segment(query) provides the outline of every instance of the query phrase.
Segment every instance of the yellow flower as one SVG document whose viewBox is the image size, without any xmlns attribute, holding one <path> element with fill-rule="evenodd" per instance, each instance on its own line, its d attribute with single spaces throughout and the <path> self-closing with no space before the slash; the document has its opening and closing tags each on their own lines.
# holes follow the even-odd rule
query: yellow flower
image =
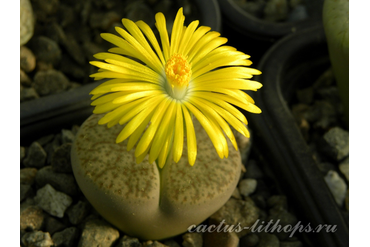
<svg viewBox="0 0 370 247">
<path fill-rule="evenodd" d="M 141 21 L 135 23 L 127 19 L 121 19 L 126 30 L 116 26 L 116 30 L 122 37 L 107 33 L 101 34 L 102 38 L 117 46 L 111 49 L 106 53 L 98 53 L 94 57 L 105 62 L 95 61 L 89 63 L 100 68 L 98 72 L 90 76 L 96 79 L 111 78 L 91 91 L 95 114 L 107 113 L 98 123 L 111 127 L 117 124 L 122 125 L 126 124 L 116 139 L 117 144 L 128 138 L 128 150 L 132 149 L 136 144 L 135 155 L 139 164 L 149 152 L 149 162 L 157 160 L 159 167 L 163 167 L 167 158 L 172 153 L 173 161 L 178 162 L 182 155 L 185 135 L 188 149 L 188 160 L 191 166 L 195 163 L 197 152 L 197 144 L 192 119 L 193 115 L 197 118 L 209 136 L 220 158 L 228 157 L 228 146 L 224 133 L 229 138 L 237 150 L 237 145 L 229 124 L 246 137 L 250 134 L 245 126 L 247 119 L 234 105 L 252 113 L 262 112 L 254 103 L 253 99 L 241 90 L 257 90 L 262 86 L 259 82 L 248 80 L 254 75 L 261 74 L 258 70 L 246 67 L 252 64 L 247 55 L 229 46 L 221 46 L 228 42 L 226 38 L 220 37 L 220 33 L 211 31 L 209 27 L 202 26 L 198 27 L 199 21 L 193 21 L 188 27 L 184 26 L 185 18 L 181 7 L 175 18 L 170 41 L 169 39 L 164 15 L 160 13 L 155 14 L 156 26 L 159 32 L 161 44 L 160 46 L 153 32 L 147 24 Z"/>
</svg>

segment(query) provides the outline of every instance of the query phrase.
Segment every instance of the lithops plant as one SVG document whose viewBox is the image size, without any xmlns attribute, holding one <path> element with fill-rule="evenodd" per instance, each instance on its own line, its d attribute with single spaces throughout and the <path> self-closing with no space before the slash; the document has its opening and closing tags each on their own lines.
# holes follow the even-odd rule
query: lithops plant
<svg viewBox="0 0 370 247">
<path fill-rule="evenodd" d="M 229 141 L 230 152 L 228 159 L 220 159 L 203 127 L 195 119 L 194 126 L 198 143 L 198 156 L 195 166 L 190 166 L 185 158 L 176 163 L 171 159 L 161 170 L 155 162 L 150 163 L 147 158 L 137 165 L 134 150 L 127 151 L 127 140 L 116 145 L 115 140 L 122 127 L 118 125 L 111 128 L 96 124 L 103 115 L 92 115 L 81 127 L 77 135 L 71 151 L 73 170 L 79 186 L 95 209 L 106 219 L 125 233 L 144 239 L 161 239 L 173 236 L 186 231 L 191 225 L 200 223 L 220 208 L 230 197 L 238 182 L 241 168 L 241 158 L 239 152 L 234 149 Z"/>
<path fill-rule="evenodd" d="M 263 85 L 249 79 L 261 72 L 248 66 L 252 64 L 247 55 L 229 46 L 222 46 L 228 41 L 217 32 L 210 31 L 210 27 L 198 26 L 199 21 L 193 21 L 188 27 L 184 26 L 185 18 L 180 8 L 176 16 L 170 38 L 167 33 L 165 16 L 161 12 L 155 16 L 161 47 L 151 28 L 144 21 L 133 22 L 127 19 L 122 19 L 123 28 L 117 27 L 116 31 L 120 36 L 109 34 L 102 34 L 102 38 L 117 46 L 104 53 L 99 53 L 94 56 L 101 61 L 92 61 L 92 65 L 99 67 L 98 72 L 90 76 L 96 79 L 109 79 L 101 84 L 91 92 L 95 115 L 91 116 L 81 127 L 75 139 L 71 154 L 73 170 L 78 184 L 87 198 L 100 214 L 124 232 L 145 239 L 162 239 L 184 232 L 192 225 L 200 223 L 222 206 L 232 194 L 239 179 L 241 163 L 237 140 L 243 140 L 233 134 L 232 127 L 243 137 L 248 139 L 247 119 L 235 106 L 253 113 L 261 113 L 251 97 L 242 90 L 257 90 Z"/>
</svg>

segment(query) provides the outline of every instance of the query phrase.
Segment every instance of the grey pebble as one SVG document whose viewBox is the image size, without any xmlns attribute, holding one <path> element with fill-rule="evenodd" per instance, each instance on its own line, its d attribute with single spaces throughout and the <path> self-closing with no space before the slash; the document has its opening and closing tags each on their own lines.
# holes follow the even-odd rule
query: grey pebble
<svg viewBox="0 0 370 247">
<path fill-rule="evenodd" d="M 246 165 L 246 172 L 243 177 L 246 178 L 260 179 L 264 177 L 264 174 L 260 168 L 258 164 L 255 160 L 249 160 Z"/>
<path fill-rule="evenodd" d="M 58 44 L 53 40 L 44 36 L 37 36 L 39 37 L 34 37 L 30 42 L 30 47 L 34 54 L 35 54 L 36 58 L 37 61 L 41 61 L 54 66 L 58 65 L 61 59 L 62 55 L 61 49 L 60 48 Z"/>
<path fill-rule="evenodd" d="M 202 234 L 200 233 L 185 233 L 182 237 L 183 240 L 182 245 L 184 247 L 202 247 L 203 245 L 203 241 Z"/>
<path fill-rule="evenodd" d="M 175 240 L 171 239 L 167 239 L 169 240 L 165 240 L 164 239 L 163 244 L 169 247 L 181 247 L 180 244 L 178 244 Z"/>
<path fill-rule="evenodd" d="M 142 247 L 142 245 L 137 238 L 132 237 L 125 235 L 119 239 L 114 247 Z"/>
<path fill-rule="evenodd" d="M 20 102 L 36 99 L 40 98 L 39 94 L 36 91 L 33 87 L 29 87 L 31 88 L 22 88 L 20 92 Z"/>
<path fill-rule="evenodd" d="M 349 157 L 346 158 L 346 159 L 342 161 L 339 165 L 339 169 L 344 176 L 346 177 L 347 181 L 349 181 Z"/>
<path fill-rule="evenodd" d="M 297 5 L 296 7 L 292 9 L 288 16 L 287 20 L 293 22 L 300 21 L 305 19 L 308 18 L 308 15 L 306 6 L 302 5 Z"/>
<path fill-rule="evenodd" d="M 48 184 L 38 190 L 36 195 L 34 199 L 38 206 L 40 207 L 51 215 L 61 218 L 64 216 L 64 213 L 68 207 L 72 204 L 72 198 L 66 194 L 58 191 L 54 189 L 51 185 Z"/>
<path fill-rule="evenodd" d="M 54 136 L 53 134 L 49 134 L 51 135 L 42 136 L 41 138 L 37 139 L 37 142 L 42 146 L 44 146 L 49 143 L 53 140 Z"/>
<path fill-rule="evenodd" d="M 288 15 L 288 4 L 287 0 L 268 0 L 264 8 L 264 19 L 268 21 L 272 21 L 276 22 L 277 21 L 281 21 L 287 19 Z"/>
<path fill-rule="evenodd" d="M 287 210 L 287 197 L 283 195 L 274 195 L 269 198 L 268 197 L 267 203 L 268 207 L 273 208 L 273 207 Z"/>
<path fill-rule="evenodd" d="M 57 148 L 52 156 L 51 163 L 52 170 L 55 172 L 62 173 L 72 173 L 72 168 L 71 164 L 70 155 L 72 144 L 70 143 L 66 143 L 61 145 L 61 146 Z"/>
<path fill-rule="evenodd" d="M 35 56 L 31 50 L 25 46 L 21 46 L 20 49 L 20 67 L 23 71 L 27 73 L 31 72 L 35 69 L 36 65 L 36 60 Z"/>
<path fill-rule="evenodd" d="M 23 160 L 23 164 L 27 167 L 33 167 L 40 168 L 44 166 L 46 159 L 47 154 L 46 153 L 42 146 L 37 142 L 33 142 L 28 149 L 27 155 L 25 159 Z"/>
<path fill-rule="evenodd" d="M 40 71 L 35 74 L 34 81 L 34 87 L 38 94 L 42 96 L 58 93 L 59 93 L 66 90 L 69 86 L 69 80 L 62 72 L 52 69 L 44 71 Z"/>
<path fill-rule="evenodd" d="M 62 128 L 61 134 L 62 142 L 63 144 L 68 143 L 73 143 L 75 137 L 72 131 L 71 130 L 63 129 Z"/>
<path fill-rule="evenodd" d="M 63 230 L 64 231 L 57 232 L 53 234 L 52 239 L 55 245 L 55 246 L 59 246 L 70 247 L 76 246 L 76 244 L 78 240 L 80 232 L 79 231 L 76 227 L 70 227 Z"/>
<path fill-rule="evenodd" d="M 54 245 L 54 243 L 51 238 L 49 232 L 35 231 L 33 232 L 27 232 L 27 233 L 23 235 L 22 240 L 23 245 L 26 247 L 49 247 Z"/>
<path fill-rule="evenodd" d="M 253 194 L 256 189 L 257 185 L 257 180 L 255 179 L 250 178 L 246 179 L 242 179 L 239 183 L 239 190 L 240 194 L 244 196 L 245 197 L 250 196 L 248 195 Z"/>
<path fill-rule="evenodd" d="M 24 168 L 20 170 L 20 183 L 23 184 L 32 185 L 34 183 L 35 177 L 37 173 L 37 169 L 35 168 Z"/>
<path fill-rule="evenodd" d="M 313 123 L 313 127 L 317 129 L 326 129 L 336 123 L 336 110 L 334 106 L 329 102 L 324 100 L 316 100 L 313 105 L 309 107 L 305 114 L 305 118 L 310 122 Z"/>
<path fill-rule="evenodd" d="M 70 222 L 74 225 L 76 225 L 82 222 L 88 214 L 90 210 L 91 207 L 89 203 L 87 202 L 82 201 L 78 201 L 78 203 L 74 205 L 71 206 L 66 212 Z"/>
<path fill-rule="evenodd" d="M 30 1 L 28 0 L 21 0 L 20 3 L 20 45 L 24 45 L 25 44 L 30 40 L 33 35 L 34 31 L 35 20 L 32 5 Z"/>
<path fill-rule="evenodd" d="M 347 189 L 347 186 L 344 180 L 340 177 L 336 171 L 329 171 L 327 175 L 324 178 L 325 181 L 333 195 L 336 202 L 339 206 L 342 206 L 344 201 Z"/>
<path fill-rule="evenodd" d="M 34 193 L 34 192 L 31 186 L 32 185 L 26 184 L 20 184 L 20 201 L 22 202 L 25 198 L 30 197 L 35 194 Z"/>
<path fill-rule="evenodd" d="M 67 227 L 66 225 L 55 218 L 53 216 L 47 215 L 44 222 L 45 222 L 45 228 L 46 232 L 50 232 L 48 233 L 53 234 L 56 232 L 62 231 L 63 230 Z"/>
<path fill-rule="evenodd" d="M 268 223 L 271 219 L 273 225 L 277 225 L 283 227 L 288 225 L 291 226 L 295 225 L 297 222 L 297 218 L 292 214 L 284 209 L 275 206 L 275 207 L 269 210 L 269 215 L 267 219 Z M 290 234 L 290 232 L 280 231 L 282 232 L 274 232 L 277 237 L 281 240 L 283 240 L 287 238 Z"/>
<path fill-rule="evenodd" d="M 349 135 L 348 131 L 346 131 L 339 127 L 334 127 L 324 134 L 324 135 L 321 141 L 322 151 L 325 154 L 338 162 L 349 155 Z"/>
<path fill-rule="evenodd" d="M 78 246 L 81 247 L 89 247 L 94 246 L 107 247 L 111 247 L 114 242 L 119 238 L 119 231 L 104 221 L 100 220 L 90 220 L 85 223 L 82 229 L 82 234 L 79 241 Z"/>
<path fill-rule="evenodd" d="M 53 171 L 51 166 L 46 166 L 37 172 L 35 180 L 38 186 L 43 186 L 47 184 L 49 184 L 55 188 L 57 190 L 65 193 L 69 195 L 74 196 L 79 194 L 79 190 L 74 177 L 72 174 L 58 173 Z"/>
<path fill-rule="evenodd" d="M 167 246 L 161 243 L 161 242 L 149 240 L 150 241 L 147 241 L 143 243 L 143 247 L 167 247 Z"/>
</svg>

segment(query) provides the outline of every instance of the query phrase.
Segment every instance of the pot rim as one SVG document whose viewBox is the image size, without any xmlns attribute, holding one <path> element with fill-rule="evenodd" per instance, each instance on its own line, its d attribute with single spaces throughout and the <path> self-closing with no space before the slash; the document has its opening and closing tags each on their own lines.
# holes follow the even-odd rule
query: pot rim
<svg viewBox="0 0 370 247">
<path fill-rule="evenodd" d="M 239 32 L 247 36 L 272 42 L 284 36 L 306 28 L 314 26 L 322 22 L 322 12 L 323 0 L 306 1 L 307 8 L 310 13 L 309 17 L 303 20 L 292 22 L 272 22 L 260 19 L 248 13 L 241 8 L 232 0 L 218 0 L 220 6 L 224 15 L 224 21 L 228 22 L 231 26 Z"/>
<path fill-rule="evenodd" d="M 306 142 L 303 138 L 287 104 L 284 95 L 284 87 L 288 86 L 290 80 L 283 77 L 289 66 L 297 66 L 299 59 L 305 61 L 310 56 L 301 56 L 309 51 L 313 51 L 309 54 L 315 57 L 326 51 L 327 62 L 329 62 L 325 35 L 322 25 L 300 31 L 285 37 L 270 48 L 260 61 L 258 68 L 262 73 L 256 80 L 263 84 L 263 88 L 252 95 L 256 103 L 262 110 L 261 115 L 249 115 L 250 124 L 255 136 L 255 144 L 261 151 L 261 155 L 272 164 L 271 169 L 276 175 L 286 193 L 297 200 L 296 210 L 305 216 L 305 220 L 315 226 L 322 224 L 337 225 L 337 231 L 333 233 L 320 232 L 309 235 L 315 243 L 321 246 L 347 246 L 349 240 L 348 223 L 341 212 L 324 180 L 323 176 L 319 170 Z M 311 68 L 310 59 L 307 64 L 304 68 Z"/>
</svg>

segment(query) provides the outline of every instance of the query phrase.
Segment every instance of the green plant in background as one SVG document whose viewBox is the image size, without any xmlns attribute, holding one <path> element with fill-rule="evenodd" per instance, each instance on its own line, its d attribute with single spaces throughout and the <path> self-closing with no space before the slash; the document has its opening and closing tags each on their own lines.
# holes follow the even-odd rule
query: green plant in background
<svg viewBox="0 0 370 247">
<path fill-rule="evenodd" d="M 349 0 L 325 0 L 323 10 L 323 22 L 328 44 L 330 58 L 333 69 L 341 98 L 343 104 L 343 108 L 347 123 L 349 123 Z"/>
<path fill-rule="evenodd" d="M 200 223 L 216 211 L 228 200 L 235 188 L 240 177 L 241 161 L 237 140 L 249 137 L 246 118 L 235 106 L 254 113 L 261 113 L 251 97 L 241 90 L 258 90 L 262 85 L 258 82 L 250 80 L 254 75 L 261 74 L 258 70 L 246 67 L 252 64 L 247 55 L 229 46 L 222 46 L 228 41 L 217 32 L 210 31 L 209 27 L 199 26 L 199 21 L 193 21 L 188 27 L 184 26 L 185 18 L 181 8 L 177 14 L 169 40 L 164 14 L 158 13 L 155 18 L 161 45 L 148 25 L 142 21 L 134 22 L 127 19 L 121 20 L 126 30 L 117 27 L 116 30 L 121 37 L 111 34 L 102 34 L 103 38 L 117 46 L 104 53 L 99 53 L 94 56 L 102 61 L 93 61 L 92 64 L 100 68 L 98 72 L 92 75 L 95 79 L 110 79 L 91 91 L 95 114 L 82 125 L 73 145 L 71 157 L 73 169 L 77 182 L 87 198 L 101 215 L 124 232 L 145 239 L 162 239 L 182 233 L 191 225 Z M 239 132 L 231 130 L 230 125 Z"/>
</svg>

